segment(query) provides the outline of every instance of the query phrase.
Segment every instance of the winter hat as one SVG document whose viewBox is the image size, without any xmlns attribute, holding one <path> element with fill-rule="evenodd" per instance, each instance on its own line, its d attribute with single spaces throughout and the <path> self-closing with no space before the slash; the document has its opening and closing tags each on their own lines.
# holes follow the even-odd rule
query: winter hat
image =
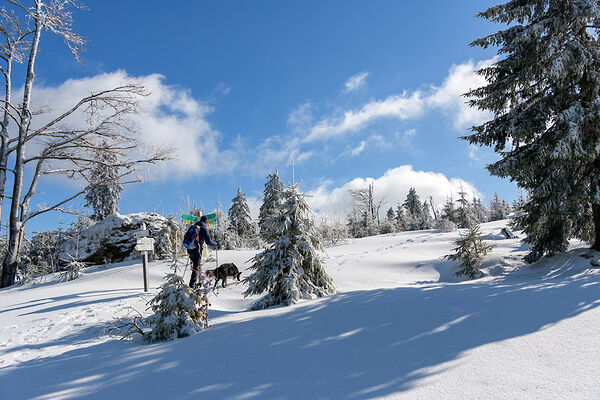
<svg viewBox="0 0 600 400">
<path fill-rule="evenodd" d="M 199 222 L 204 223 L 208 222 L 207 221 L 207 219 L 206 215 L 202 215 L 204 216 L 201 216 Z"/>
</svg>

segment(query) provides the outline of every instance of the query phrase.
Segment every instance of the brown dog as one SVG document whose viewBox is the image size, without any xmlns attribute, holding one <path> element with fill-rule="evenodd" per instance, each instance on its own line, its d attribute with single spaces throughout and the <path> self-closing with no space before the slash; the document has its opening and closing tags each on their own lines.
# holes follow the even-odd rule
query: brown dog
<svg viewBox="0 0 600 400">
<path fill-rule="evenodd" d="M 236 278 L 239 282 L 241 274 L 235 264 L 231 263 L 226 263 L 221 265 L 215 269 L 211 270 L 207 270 L 206 273 L 207 277 L 214 277 L 215 281 L 214 288 L 215 288 L 220 279 L 222 282 L 222 287 L 224 288 L 226 287 L 227 279 L 230 276 Z"/>
</svg>

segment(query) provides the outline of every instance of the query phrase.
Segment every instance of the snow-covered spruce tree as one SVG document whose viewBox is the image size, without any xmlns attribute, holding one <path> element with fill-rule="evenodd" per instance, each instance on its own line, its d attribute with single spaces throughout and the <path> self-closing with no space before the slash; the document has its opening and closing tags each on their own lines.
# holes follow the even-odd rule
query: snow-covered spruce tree
<svg viewBox="0 0 600 400">
<path fill-rule="evenodd" d="M 263 203 L 260 208 L 259 215 L 259 221 L 260 235 L 266 242 L 270 242 L 275 239 L 267 236 L 267 221 L 279 214 L 282 202 L 282 198 L 284 189 L 283 184 L 278 175 L 278 171 L 274 171 L 276 173 L 267 175 L 267 182 L 265 183 Z"/>
<path fill-rule="evenodd" d="M 471 106 L 494 113 L 494 119 L 472 128 L 475 133 L 465 138 L 471 143 L 492 146 L 502 156 L 501 160 L 488 166 L 491 173 L 501 177 L 508 177 L 530 193 L 523 215 L 516 217 L 527 235 L 525 242 L 532 244 L 531 251 L 526 260 L 532 262 L 547 254 L 566 251 L 569 237 L 591 241 L 593 249 L 600 250 L 600 73 L 600 7 L 597 0 L 514 0 L 491 7 L 477 16 L 508 25 L 506 29 L 476 40 L 471 44 L 485 48 L 496 45 L 501 58 L 492 65 L 478 72 L 488 80 L 488 85 L 468 92 Z"/>
<path fill-rule="evenodd" d="M 467 194 L 461 186 L 461 189 L 458 194 L 459 194 L 457 214 L 457 223 L 459 228 L 467 228 L 477 224 L 477 219 L 475 215 L 472 210 L 470 202 L 467 198 Z"/>
<path fill-rule="evenodd" d="M 458 213 L 453 199 L 451 195 L 450 197 L 447 198 L 446 202 L 443 207 L 442 214 L 442 219 L 445 219 L 457 224 L 458 220 Z"/>
<path fill-rule="evenodd" d="M 432 227 L 430 208 L 426 201 L 423 201 L 422 205 L 422 209 L 420 227 L 421 230 L 426 229 L 431 229 Z"/>
<path fill-rule="evenodd" d="M 169 215 L 165 227 L 161 229 L 157 236 L 155 246 L 155 255 L 160 258 L 171 257 L 172 260 L 176 260 L 185 253 L 182 245 L 183 235 L 184 234 L 183 230 L 175 220 L 173 215 Z M 177 267 L 176 266 L 175 262 L 172 263 Z"/>
<path fill-rule="evenodd" d="M 144 320 L 145 324 L 153 330 L 143 338 L 151 342 L 162 340 L 173 340 L 180 337 L 185 337 L 197 332 L 201 329 L 201 316 L 198 311 L 197 305 L 201 302 L 201 293 L 192 289 L 184 283 L 182 276 L 177 274 L 182 236 L 176 224 L 167 226 L 167 240 L 169 253 L 172 261 L 171 268 L 173 272 L 166 275 L 166 281 L 161 287 L 159 292 L 148 304 L 153 313 Z"/>
<path fill-rule="evenodd" d="M 427 229 L 430 227 L 429 222 L 430 217 L 428 207 L 426 203 L 421 203 L 414 187 L 411 187 L 403 205 L 406 211 L 406 215 L 407 231 Z"/>
<path fill-rule="evenodd" d="M 233 198 L 228 213 L 229 225 L 228 229 L 239 237 L 241 241 L 245 242 L 250 240 L 255 234 L 251 221 L 250 212 L 245 196 L 245 195 L 238 186 L 238 191 L 236 197 Z"/>
<path fill-rule="evenodd" d="M 445 259 L 459 261 L 460 270 L 455 274 L 459 276 L 463 275 L 473 279 L 482 275 L 482 273 L 478 268 L 481 264 L 484 256 L 493 250 L 494 246 L 485 244 L 481 236 L 482 234 L 478 225 L 472 225 L 464 235 L 461 234 L 461 238 L 454 243 L 458 246 L 453 251 L 455 253 L 444 256 Z"/>
<path fill-rule="evenodd" d="M 384 222 L 380 224 L 379 231 L 382 234 L 392 233 L 395 232 L 395 213 L 392 207 L 390 207 L 386 213 L 386 217 Z"/>
<path fill-rule="evenodd" d="M 65 282 L 74 280 L 80 277 L 83 269 L 86 267 L 86 263 L 78 260 L 76 258 L 72 258 L 67 264 L 65 269 L 60 275 L 60 280 Z"/>
<path fill-rule="evenodd" d="M 118 205 L 122 188 L 120 181 L 120 177 L 117 156 L 111 152 L 103 150 L 110 147 L 104 142 L 101 148 L 98 149 L 95 154 L 95 160 L 90 175 L 89 190 L 85 193 L 86 207 L 91 207 L 93 211 L 91 218 L 96 221 L 101 221 L 110 215 L 117 213 L 119 209 Z"/>
<path fill-rule="evenodd" d="M 305 299 L 324 296 L 334 293 L 334 288 L 332 280 L 326 272 L 321 262 L 318 252 L 323 250 L 319 240 L 319 236 L 314 226 L 312 212 L 306 202 L 303 195 L 298 192 L 298 183 L 284 190 L 281 214 L 269 220 L 266 226 L 268 236 L 276 238 L 268 248 L 255 256 L 251 268 L 254 272 L 244 280 L 248 283 L 248 289 L 244 292 L 245 296 L 269 292 L 252 306 L 253 310 L 262 309 L 279 304 L 289 305 L 301 299 Z"/>
<path fill-rule="evenodd" d="M 399 232 L 406 231 L 408 227 L 408 223 L 407 218 L 403 205 L 402 205 L 398 203 L 396 210 L 395 223 L 396 227 L 396 231 Z"/>
<path fill-rule="evenodd" d="M 58 231 L 48 230 L 35 233 L 26 247 L 22 250 L 27 261 L 35 265 L 37 271 L 56 272 L 59 264 L 59 260 L 60 246 L 63 239 Z"/>
<path fill-rule="evenodd" d="M 490 221 L 496 221 L 506 219 L 509 215 L 511 211 L 510 207 L 505 200 L 500 200 L 498 194 L 495 192 L 490 201 Z"/>
<path fill-rule="evenodd" d="M 488 221 L 488 211 L 483 204 L 482 204 L 480 199 L 474 196 L 471 203 L 471 207 L 472 211 L 475 216 L 477 222 L 479 223 L 483 223 Z"/>
</svg>

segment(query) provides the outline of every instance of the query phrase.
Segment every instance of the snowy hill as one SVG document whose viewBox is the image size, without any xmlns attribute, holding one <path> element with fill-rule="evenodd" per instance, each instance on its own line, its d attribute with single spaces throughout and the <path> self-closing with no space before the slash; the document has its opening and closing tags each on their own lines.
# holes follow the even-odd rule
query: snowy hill
<svg viewBox="0 0 600 400">
<path fill-rule="evenodd" d="M 361 399 L 384 398 L 419 399 L 508 399 L 517 398 L 566 399 L 600 399 L 600 290 L 600 269 L 592 267 L 580 248 L 530 266 L 519 261 L 526 252 L 517 239 L 487 241 L 497 246 L 485 260 L 485 278 L 466 282 L 453 276 L 457 265 L 441 258 L 453 249 L 458 232 L 419 231 L 357 239 L 329 249 L 323 259 L 339 293 L 327 298 L 255 312 L 245 311 L 256 298 L 243 298 L 244 284 L 232 284 L 211 296 L 210 329 L 190 337 L 166 343 L 144 344 L 137 341 L 120 341 L 102 334 L 98 328 L 124 314 L 127 306 L 143 311 L 169 267 L 163 262 L 150 263 L 151 292 L 143 294 L 141 265 L 134 260 L 103 268 L 88 269 L 80 279 L 62 284 L 51 278 L 35 285 L 0 290 L 0 399 L 198 399 Z M 250 251 L 219 251 L 219 262 L 235 262 L 245 277 Z M 482 225 L 482 231 L 496 239 L 506 220 Z"/>
</svg>

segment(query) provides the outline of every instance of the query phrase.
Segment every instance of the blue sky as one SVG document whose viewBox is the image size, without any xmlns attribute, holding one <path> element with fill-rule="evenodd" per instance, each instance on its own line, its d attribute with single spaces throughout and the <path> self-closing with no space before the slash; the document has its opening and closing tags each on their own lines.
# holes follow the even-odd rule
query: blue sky
<svg viewBox="0 0 600 400">
<path fill-rule="evenodd" d="M 261 197 L 266 174 L 278 168 L 284 181 L 291 180 L 291 159 L 295 160 L 295 176 L 302 179 L 302 189 L 311 194 L 314 209 L 342 214 L 346 189 L 366 186 L 369 178 L 375 179 L 375 191 L 390 207 L 403 200 L 411 185 L 423 196 L 431 194 L 440 203 L 461 185 L 487 201 L 495 191 L 510 202 L 519 192 L 513 183 L 490 176 L 484 166 L 496 158 L 490 150 L 473 148 L 457 137 L 468 133 L 468 127 L 489 117 L 468 109 L 459 95 L 482 81 L 472 72 L 495 56 L 494 51 L 468 47 L 471 41 L 502 27 L 474 18 L 474 14 L 498 2 L 433 0 L 422 2 L 376 1 L 182 1 L 176 6 L 157 1 L 88 1 L 89 10 L 75 13 L 77 31 L 88 41 L 82 63 L 75 62 L 61 41 L 46 34 L 42 39 L 35 87 L 49 99 L 74 99 L 82 85 L 94 90 L 134 78 L 145 82 L 154 94 L 139 121 L 143 137 L 151 144 L 167 143 L 178 148 L 177 159 L 147 173 L 154 180 L 126 188 L 122 194 L 121 213 L 152 211 L 177 214 L 188 200 L 212 209 L 218 199 L 227 207 L 240 185 L 255 209 Z M 73 188 L 74 183 L 51 179 L 40 185 L 39 195 L 33 202 L 51 201 Z M 28 231 L 54 227 L 59 216 L 49 215 L 32 222 Z"/>
</svg>

